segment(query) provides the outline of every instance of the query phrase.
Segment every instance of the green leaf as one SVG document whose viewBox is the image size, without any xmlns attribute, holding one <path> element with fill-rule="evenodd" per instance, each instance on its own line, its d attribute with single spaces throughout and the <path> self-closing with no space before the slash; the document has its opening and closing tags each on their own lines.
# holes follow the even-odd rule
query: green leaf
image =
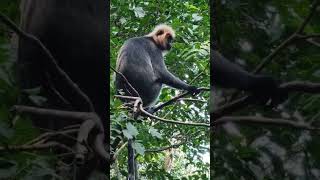
<svg viewBox="0 0 320 180">
<path fill-rule="evenodd" d="M 129 123 L 126 124 L 126 125 L 128 132 L 129 133 L 133 136 L 137 136 L 139 133 L 136 127 L 129 122 Z"/>
<path fill-rule="evenodd" d="M 132 10 L 134 10 L 135 16 L 139 18 L 143 18 L 146 14 L 142 7 L 136 7 Z"/>
<path fill-rule="evenodd" d="M 9 179 L 14 177 L 17 172 L 17 163 L 15 161 L 11 161 L 4 159 L 0 158 L 0 179 Z"/>
<path fill-rule="evenodd" d="M 132 139 L 134 137 L 128 132 L 129 131 L 125 129 L 123 130 L 122 131 L 124 136 L 128 139 Z"/>
<path fill-rule="evenodd" d="M 38 95 L 40 93 L 41 89 L 41 87 L 35 87 L 37 88 L 25 89 L 22 91 L 30 95 Z"/>
<path fill-rule="evenodd" d="M 4 137 L 8 139 L 11 138 L 14 134 L 14 130 L 10 128 L 9 127 L 9 126 L 2 121 L 0 121 L 0 136 Z"/>
<path fill-rule="evenodd" d="M 150 127 L 149 132 L 153 137 L 157 137 L 158 139 L 162 139 L 162 135 L 158 132 L 158 130 L 152 127 Z"/>
<path fill-rule="evenodd" d="M 28 96 L 29 99 L 38 106 L 42 106 L 47 100 L 45 97 L 36 95 L 32 95 Z"/>
<path fill-rule="evenodd" d="M 132 144 L 134 149 L 135 149 L 138 154 L 143 155 L 144 155 L 145 151 L 145 147 L 140 143 L 139 142 L 135 142 Z"/>
</svg>

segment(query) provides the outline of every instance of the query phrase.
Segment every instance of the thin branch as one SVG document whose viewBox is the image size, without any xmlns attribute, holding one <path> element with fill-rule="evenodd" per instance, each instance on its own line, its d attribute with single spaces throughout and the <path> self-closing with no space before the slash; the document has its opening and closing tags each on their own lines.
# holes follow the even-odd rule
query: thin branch
<svg viewBox="0 0 320 180">
<path fill-rule="evenodd" d="M 181 98 L 186 97 L 186 96 L 191 94 L 191 92 L 185 92 L 183 93 L 178 95 L 174 97 L 166 102 L 163 103 L 159 105 L 154 108 L 154 112 L 156 112 L 165 107 L 166 106 L 173 104 L 175 102 Z M 202 87 L 197 89 L 201 91 L 200 92 L 206 91 L 210 91 L 210 89 L 208 88 Z"/>
<path fill-rule="evenodd" d="M 254 73 L 259 73 L 264 67 L 266 65 L 283 49 L 289 45 L 289 44 L 295 40 L 299 39 L 300 33 L 301 35 L 304 30 L 306 25 L 308 24 L 316 10 L 317 6 L 319 5 L 319 1 L 318 0 L 314 0 L 310 11 L 308 15 L 304 20 L 300 26 L 295 33 L 294 33 L 288 38 L 284 41 L 272 52 L 265 58 L 262 61 L 253 72 Z"/>
<path fill-rule="evenodd" d="M 320 43 L 317 42 L 311 39 L 306 39 L 307 42 L 315 46 L 320 48 Z"/>
<path fill-rule="evenodd" d="M 299 39 L 309 39 L 316 38 L 320 38 L 320 34 L 312 34 L 304 35 L 298 34 L 300 35 L 297 35 Z"/>
<path fill-rule="evenodd" d="M 205 68 L 197 75 L 189 82 L 190 85 L 194 83 L 197 79 L 203 75 L 208 67 L 209 65 L 210 67 L 210 62 L 208 62 Z"/>
<path fill-rule="evenodd" d="M 195 102 L 208 103 L 206 102 L 208 101 L 199 99 L 185 98 L 181 98 L 178 100 L 183 101 L 188 101 Z"/>
<path fill-rule="evenodd" d="M 256 102 L 256 100 L 254 96 L 253 95 L 249 95 L 236 100 L 232 102 L 220 107 L 211 113 L 210 112 L 210 117 L 214 119 L 220 118 L 226 114 L 229 114 L 235 111 L 247 106 L 248 104 Z M 301 81 L 291 81 L 293 82 L 289 82 L 281 84 L 280 87 L 283 91 L 290 92 L 299 92 L 310 93 L 315 94 L 320 93 L 320 83 L 316 83 Z"/>
<path fill-rule="evenodd" d="M 266 57 L 263 59 L 262 60 L 260 64 L 254 69 L 253 73 L 256 74 L 260 72 L 267 64 L 271 62 L 271 61 L 280 51 L 284 49 L 289 45 L 295 40 L 296 40 L 297 36 L 297 35 L 298 34 L 294 33 L 285 40 L 277 47 Z"/>
<path fill-rule="evenodd" d="M 84 158 L 85 148 L 82 144 L 86 142 L 88 135 L 91 131 L 93 128 L 98 129 L 98 133 L 96 134 L 93 147 L 100 156 L 106 160 L 110 160 L 106 158 L 110 158 L 103 145 L 104 137 L 104 129 L 101 122 L 100 118 L 94 113 L 88 112 L 74 112 L 58 110 L 39 108 L 32 107 L 26 106 L 14 106 L 13 109 L 14 110 L 19 113 L 26 113 L 37 116 L 43 116 L 48 118 L 49 117 L 60 119 L 70 119 L 77 120 L 83 122 L 81 126 L 80 127 L 78 134 L 78 143 L 76 147 L 77 155 L 76 159 L 80 160 Z"/>
<path fill-rule="evenodd" d="M 162 122 L 176 124 L 184 125 L 197 126 L 206 127 L 210 127 L 210 125 L 205 123 L 197 123 L 189 122 L 185 122 L 170 120 L 158 117 L 149 113 L 143 109 L 142 105 L 140 105 L 140 111 L 145 115 L 153 119 L 158 120 Z"/>
<path fill-rule="evenodd" d="M 68 147 L 63 144 L 56 142 L 47 142 L 49 143 L 42 144 L 24 145 L 17 146 L 15 145 L 4 147 L 0 147 L 0 151 L 8 151 L 6 152 L 19 151 L 36 150 L 40 150 L 53 148 L 57 147 L 68 150 L 68 151 L 75 152 L 70 148 Z"/>
<path fill-rule="evenodd" d="M 121 147 L 114 153 L 113 158 L 113 159 L 117 159 L 118 156 L 123 149 L 127 146 L 128 142 L 124 142 L 126 143 L 123 143 Z"/>
<path fill-rule="evenodd" d="M 297 34 L 301 34 L 304 30 L 306 26 L 310 21 L 316 10 L 319 5 L 320 1 L 318 0 L 313 0 L 313 2 L 312 2 L 310 11 L 308 15 L 303 22 L 296 32 Z"/>
<path fill-rule="evenodd" d="M 314 131 L 319 131 L 320 129 L 320 128 L 310 126 L 310 125 L 289 120 L 272 118 L 261 117 L 251 116 L 226 116 L 216 120 L 212 123 L 214 127 L 215 126 L 220 125 L 230 122 L 239 123 L 256 123 L 260 124 L 273 125 L 289 127 L 300 129 L 310 130 Z"/>
<path fill-rule="evenodd" d="M 40 135 L 36 138 L 24 144 L 25 145 L 37 144 L 39 142 L 45 139 L 46 140 L 55 136 L 61 136 L 59 135 L 75 140 L 77 140 L 73 138 L 66 134 L 70 134 L 78 132 L 78 129 L 69 129 L 67 130 L 62 131 L 50 132 L 44 133 Z"/>
<path fill-rule="evenodd" d="M 127 96 L 119 95 L 115 95 L 115 97 L 119 98 L 124 99 L 136 100 L 140 97 Z"/>
<path fill-rule="evenodd" d="M 125 80 L 126 84 L 128 84 L 131 89 L 133 90 L 136 95 L 136 96 L 141 97 L 140 95 L 136 90 L 130 83 L 124 75 L 116 70 L 112 67 L 110 65 L 110 69 L 115 72 L 115 73 L 119 75 Z"/>
<path fill-rule="evenodd" d="M 262 59 L 261 63 L 251 72 L 255 74 L 256 74 L 260 72 L 266 65 L 270 63 L 275 56 L 282 50 L 284 49 L 293 42 L 300 39 L 301 35 L 302 34 L 305 27 L 310 20 L 317 8 L 319 4 L 319 2 L 318 0 L 314 0 L 310 11 L 308 15 L 304 20 L 297 30 L 285 40 L 278 46 L 276 47 L 274 51 L 272 51 L 269 55 Z M 239 94 L 239 92 L 237 92 L 233 94 L 232 97 L 237 97 Z M 239 101 L 239 99 L 232 102 L 232 103 L 236 103 L 234 102 L 237 101 Z M 309 38 L 308 41 L 309 43 Z"/>
<path fill-rule="evenodd" d="M 183 145 L 187 143 L 187 141 L 184 141 L 182 142 L 168 146 L 164 147 L 157 148 L 153 149 L 149 149 L 145 150 L 145 153 L 156 153 L 164 151 L 169 149 L 181 147 L 179 146 Z"/>
<path fill-rule="evenodd" d="M 245 107 L 252 102 L 252 96 L 246 96 L 239 99 L 233 101 L 220 107 L 216 109 L 212 112 L 210 114 L 210 118 L 215 119 L 219 118 L 225 115 L 226 114 L 230 114 L 235 111 Z"/>
<path fill-rule="evenodd" d="M 56 118 L 65 119 L 63 118 L 69 119 L 83 121 L 94 118 L 95 116 L 95 114 L 94 113 L 82 112 L 75 112 L 59 110 L 51 109 L 39 108 L 27 106 L 18 105 L 14 105 L 16 106 L 13 106 L 12 110 L 18 113 L 25 113 L 37 116 L 44 116 L 48 118 Z"/>
</svg>

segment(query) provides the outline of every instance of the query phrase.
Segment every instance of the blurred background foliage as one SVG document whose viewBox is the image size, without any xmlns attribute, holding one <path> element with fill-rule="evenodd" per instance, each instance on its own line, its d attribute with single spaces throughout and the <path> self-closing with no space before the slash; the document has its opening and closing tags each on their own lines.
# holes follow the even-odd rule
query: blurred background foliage
<svg viewBox="0 0 320 180">
<path fill-rule="evenodd" d="M 228 124 L 215 130 L 215 134 L 211 141 L 211 178 L 216 179 L 236 180 L 263 179 L 320 179 L 320 152 L 319 133 L 282 127 L 258 125 L 234 124 Z M 214 10 L 217 14 L 216 21 L 218 48 L 225 56 L 251 71 L 283 41 L 296 31 L 310 11 L 311 1 L 291 0 L 284 1 L 268 0 L 255 1 L 251 0 L 220 0 Z M 296 41 L 281 51 L 265 69 L 262 73 L 272 75 L 284 82 L 298 80 L 320 82 L 320 40 L 314 39 L 315 43 L 310 43 L 306 41 Z M 275 109 L 263 109 L 254 105 L 245 108 L 241 111 L 233 114 L 243 115 L 264 116 L 274 118 L 278 117 L 299 122 L 309 123 L 319 127 L 320 108 L 320 96 L 301 93 L 291 93 L 288 100 Z M 319 7 L 304 32 L 312 34 L 320 33 L 320 12 Z M 214 96 L 216 103 L 224 103 L 223 95 L 230 94 L 230 91 L 217 89 Z"/>
<path fill-rule="evenodd" d="M 16 48 L 16 39 L 13 35 L 13 32 L 1 23 L 0 24 L 0 146 L 4 147 L 8 145 L 21 145 L 36 137 L 39 133 L 38 129 L 33 128 L 31 121 L 28 117 L 23 117 L 11 113 L 10 110 L 13 105 L 21 103 L 20 98 L 21 92 L 18 87 L 15 76 Z M 38 179 L 59 178 L 55 172 L 53 164 L 55 158 L 49 153 L 38 153 L 30 151 L 28 152 L 19 151 L 15 152 L 9 152 L 1 150 L 0 153 L 0 179 Z M 19 24 L 19 0 L 0 0 L 0 12 L 8 16 L 12 20 Z M 38 90 L 33 90 L 33 94 L 28 97 L 36 101 L 41 97 L 36 96 Z"/>
<path fill-rule="evenodd" d="M 209 9 L 209 1 L 205 0 L 198 1 L 194 0 L 182 1 L 184 0 L 167 0 L 163 1 L 155 0 L 111 0 L 110 24 L 111 32 L 110 36 L 111 54 L 110 65 L 115 68 L 117 53 L 124 41 L 130 38 L 145 35 L 151 31 L 157 24 L 164 23 L 171 25 L 175 30 L 177 35 L 172 49 L 165 57 L 165 62 L 169 70 L 181 79 L 189 83 L 195 78 L 193 85 L 200 87 L 209 87 L 210 78 L 209 73 L 209 42 L 210 32 Z M 130 121 L 131 117 L 125 110 L 121 109 L 121 104 L 119 100 L 114 98 L 115 93 L 114 80 L 114 74 L 110 73 L 110 116 L 112 123 L 111 128 L 114 128 L 116 124 L 122 126 L 125 132 L 125 136 L 138 134 L 136 137 L 135 149 L 139 155 L 137 159 L 140 179 L 209 179 L 209 132 L 207 128 L 169 124 L 147 120 L 146 118 L 140 118 L 140 121 Z M 209 123 L 208 106 L 209 93 L 207 92 L 194 97 L 202 101 L 197 102 L 187 101 L 180 101 L 157 112 L 157 116 L 180 121 L 204 122 Z M 118 179 L 126 177 L 127 167 L 127 150 L 125 147 L 121 152 L 112 168 L 112 174 L 113 179 Z M 181 92 L 172 88 L 164 87 L 159 98 L 159 102 L 165 102 Z M 146 152 L 147 150 L 160 148 L 180 143 L 185 142 L 181 146 L 168 150 L 155 153 Z M 110 137 L 112 142 L 114 137 Z"/>
</svg>

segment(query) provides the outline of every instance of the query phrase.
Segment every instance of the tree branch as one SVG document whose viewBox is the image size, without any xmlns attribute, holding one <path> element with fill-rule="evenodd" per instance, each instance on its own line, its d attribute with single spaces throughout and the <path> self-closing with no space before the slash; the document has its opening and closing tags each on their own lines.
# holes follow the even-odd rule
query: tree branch
<svg viewBox="0 0 320 180">
<path fill-rule="evenodd" d="M 156 116 L 151 114 L 144 110 L 141 104 L 140 105 L 140 111 L 145 115 L 153 119 L 158 120 L 162 122 L 176 124 L 184 125 L 197 126 L 206 127 L 210 127 L 210 125 L 205 123 L 201 123 L 185 122 L 175 121 L 162 118 Z"/>
<path fill-rule="evenodd" d="M 170 105 L 177 101 L 181 98 L 186 97 L 186 96 L 191 94 L 191 92 L 184 92 L 174 97 L 166 102 L 163 103 L 159 105 L 154 108 L 154 112 L 156 112 L 165 107 L 166 106 Z M 202 88 L 198 88 L 201 92 L 206 91 L 210 91 L 210 89 L 209 88 L 201 87 Z"/>
<path fill-rule="evenodd" d="M 187 143 L 187 141 L 184 141 L 182 142 L 168 146 L 164 147 L 157 148 L 153 149 L 149 149 L 145 150 L 145 153 L 156 153 L 164 151 L 170 149 L 174 148 L 178 148 L 178 147 Z"/>
<path fill-rule="evenodd" d="M 300 129 L 315 131 L 319 131 L 320 129 L 320 128 L 310 126 L 310 125 L 289 120 L 272 118 L 261 117 L 251 116 L 226 116 L 213 121 L 212 125 L 215 126 L 221 125 L 229 122 L 240 123 L 244 123 L 255 124 L 255 123 L 259 124 L 274 125 L 288 127 Z"/>
<path fill-rule="evenodd" d="M 247 106 L 248 104 L 253 103 L 256 101 L 254 96 L 253 95 L 249 95 L 236 100 L 232 102 L 220 107 L 214 111 L 210 113 L 210 117 L 214 119 L 220 118 L 226 114 L 229 114 L 235 111 Z M 300 81 L 294 81 L 290 82 L 284 83 L 280 85 L 280 88 L 287 92 L 300 92 L 316 94 L 316 93 L 320 93 L 320 83 L 316 83 Z"/>
</svg>

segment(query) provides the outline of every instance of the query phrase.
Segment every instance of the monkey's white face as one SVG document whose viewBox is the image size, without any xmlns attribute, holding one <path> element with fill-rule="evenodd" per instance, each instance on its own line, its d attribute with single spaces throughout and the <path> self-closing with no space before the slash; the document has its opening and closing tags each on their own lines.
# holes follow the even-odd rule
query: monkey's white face
<svg viewBox="0 0 320 180">
<path fill-rule="evenodd" d="M 160 34 L 156 37 L 158 40 L 159 41 L 155 41 L 159 43 L 158 45 L 160 46 L 162 50 L 167 51 L 169 51 L 172 47 L 173 39 L 172 35 L 168 32 L 161 32 L 161 34 Z"/>
<path fill-rule="evenodd" d="M 152 37 L 155 42 L 156 45 L 163 51 L 168 51 L 172 48 L 172 44 L 175 37 L 175 33 L 173 29 L 169 26 L 164 24 L 159 24 L 161 25 L 156 26 L 154 30 L 146 36 L 148 37 Z"/>
<path fill-rule="evenodd" d="M 167 33 L 169 34 L 166 34 L 165 38 L 166 36 L 166 48 L 168 51 L 172 48 L 173 40 L 173 36 L 172 38 L 171 34 Z"/>
</svg>

